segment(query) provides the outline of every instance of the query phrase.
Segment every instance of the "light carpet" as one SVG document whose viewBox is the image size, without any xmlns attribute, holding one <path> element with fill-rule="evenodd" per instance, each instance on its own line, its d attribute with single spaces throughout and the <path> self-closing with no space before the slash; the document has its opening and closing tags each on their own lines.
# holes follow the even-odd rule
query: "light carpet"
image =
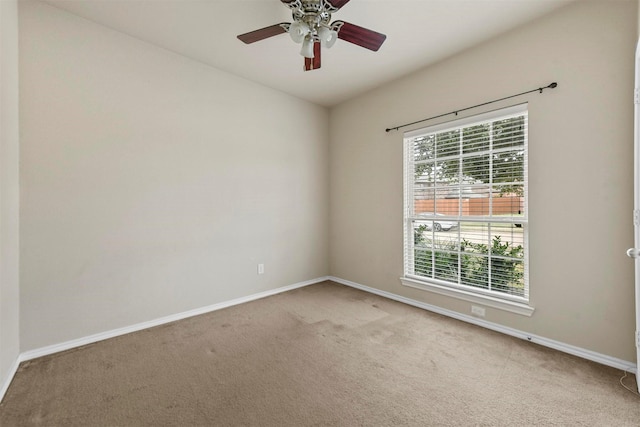
<svg viewBox="0 0 640 427">
<path fill-rule="evenodd" d="M 0 406 L 0 426 L 517 426 L 540 425 L 577 426 L 640 426 L 640 398 L 620 386 L 621 371 L 331 282 L 323 282 L 274 296 L 22 363 Z M 636 388 L 633 375 L 624 380 L 630 388 Z"/>
</svg>

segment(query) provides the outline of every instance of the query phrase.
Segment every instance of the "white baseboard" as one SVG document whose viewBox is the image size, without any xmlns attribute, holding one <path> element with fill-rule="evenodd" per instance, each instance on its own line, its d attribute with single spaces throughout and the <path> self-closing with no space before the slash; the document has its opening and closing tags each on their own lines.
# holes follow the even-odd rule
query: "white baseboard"
<svg viewBox="0 0 640 427">
<path fill-rule="evenodd" d="M 3 383 L 0 389 L 0 403 L 6 392 L 18 369 L 20 363 L 26 361 L 104 340 L 183 319 L 203 314 L 244 303 L 274 295 L 295 289 L 328 280 L 328 276 L 325 276 L 266 291 L 188 311 L 167 316 L 149 321 L 88 336 L 24 352 L 19 354 Z"/>
<path fill-rule="evenodd" d="M 1 402 L 13 379 L 18 369 L 20 361 L 20 357 L 18 356 L 9 370 L 9 371 L 0 388 L 0 402 Z"/>
<path fill-rule="evenodd" d="M 637 374 L 637 366 L 630 362 L 553 340 L 538 336 L 473 317 L 391 293 L 332 276 L 326 276 L 227 301 L 133 325 L 96 334 L 24 352 L 20 354 L 12 366 L 0 389 L 0 402 L 1 402 L 21 362 L 63 351 L 134 332 L 237 305 L 328 280 L 420 308 L 516 337 L 602 364 L 633 373 Z"/>
<path fill-rule="evenodd" d="M 277 294 L 324 281 L 329 277 L 322 277 L 258 293 L 187 311 L 140 323 L 125 327 L 107 331 L 84 337 L 24 352 L 19 355 L 19 362 L 25 361 L 82 346 L 115 337 L 195 316 L 226 308 Z"/>
<path fill-rule="evenodd" d="M 336 277 L 328 276 L 329 280 L 387 298 L 453 318 L 512 336 L 589 360 L 605 365 L 633 373 L 637 375 L 637 367 L 634 363 L 557 341 L 525 332 L 467 315 L 388 292 L 366 286 L 347 280 Z"/>
</svg>

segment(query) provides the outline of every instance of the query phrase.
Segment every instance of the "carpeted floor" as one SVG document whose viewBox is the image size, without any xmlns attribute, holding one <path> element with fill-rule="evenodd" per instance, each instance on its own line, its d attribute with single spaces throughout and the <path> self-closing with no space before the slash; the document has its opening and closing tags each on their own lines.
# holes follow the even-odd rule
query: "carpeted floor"
<svg viewBox="0 0 640 427">
<path fill-rule="evenodd" d="M 320 426 L 479 426 L 559 425 L 564 426 L 640 426 L 640 398 L 620 386 L 621 371 L 330 282 L 325 282 L 230 308 L 23 363 L 0 406 L 0 425 L 5 426 Z M 632 375 L 624 380 L 631 389 L 636 385 Z"/>
</svg>

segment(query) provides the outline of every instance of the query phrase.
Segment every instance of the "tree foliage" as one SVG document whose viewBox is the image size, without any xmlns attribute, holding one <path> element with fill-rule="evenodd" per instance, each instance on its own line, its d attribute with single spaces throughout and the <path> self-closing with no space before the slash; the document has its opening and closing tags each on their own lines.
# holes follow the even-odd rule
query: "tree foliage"
<svg viewBox="0 0 640 427">
<path fill-rule="evenodd" d="M 423 136 L 414 139 L 413 150 L 415 165 L 415 178 L 430 187 L 438 185 L 459 185 L 492 184 L 502 194 L 514 194 L 522 196 L 524 189 L 524 154 L 525 122 L 524 117 L 516 117 Z"/>
</svg>

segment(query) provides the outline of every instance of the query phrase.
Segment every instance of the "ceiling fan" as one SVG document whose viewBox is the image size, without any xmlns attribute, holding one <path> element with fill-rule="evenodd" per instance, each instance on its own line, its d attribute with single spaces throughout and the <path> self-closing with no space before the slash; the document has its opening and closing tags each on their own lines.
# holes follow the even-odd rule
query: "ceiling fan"
<svg viewBox="0 0 640 427">
<path fill-rule="evenodd" d="M 288 33 L 294 42 L 303 44 L 300 53 L 305 59 L 304 71 L 318 69 L 321 65 L 321 46 L 331 48 L 338 38 L 373 51 L 377 51 L 386 39 L 386 35 L 340 20 L 330 23 L 331 15 L 351 0 L 279 0 L 292 10 L 293 23 L 280 23 L 236 36 L 245 43 L 249 44 L 284 33 Z"/>
</svg>

